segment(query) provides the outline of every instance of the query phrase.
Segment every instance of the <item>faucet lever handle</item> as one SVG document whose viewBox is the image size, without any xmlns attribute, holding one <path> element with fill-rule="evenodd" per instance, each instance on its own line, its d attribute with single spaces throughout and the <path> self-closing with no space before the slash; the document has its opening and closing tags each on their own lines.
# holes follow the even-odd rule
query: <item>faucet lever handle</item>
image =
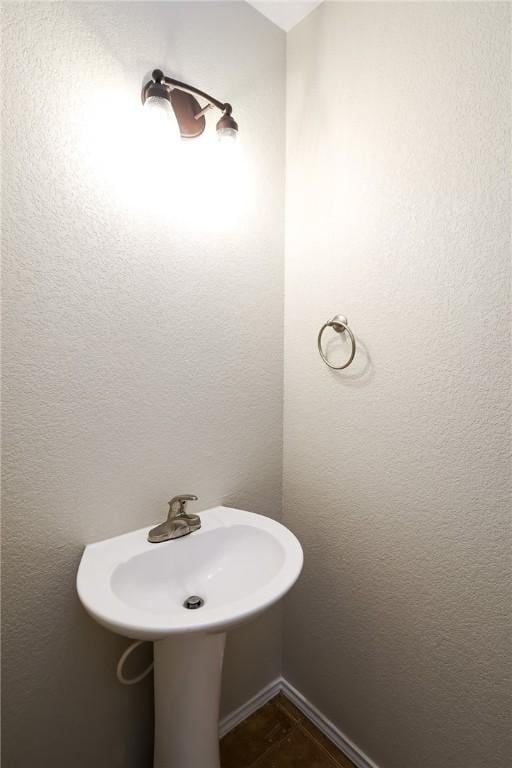
<svg viewBox="0 0 512 768">
<path fill-rule="evenodd" d="M 196 495 L 188 494 L 184 494 L 182 495 L 178 495 L 172 498 L 169 502 L 169 519 L 184 515 L 187 502 L 190 501 L 195 501 L 199 499 Z"/>
</svg>

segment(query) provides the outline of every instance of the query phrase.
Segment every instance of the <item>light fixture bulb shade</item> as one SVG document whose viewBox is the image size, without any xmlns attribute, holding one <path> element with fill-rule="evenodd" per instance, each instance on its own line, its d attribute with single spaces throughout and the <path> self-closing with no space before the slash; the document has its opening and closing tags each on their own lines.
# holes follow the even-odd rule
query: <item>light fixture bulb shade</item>
<svg viewBox="0 0 512 768">
<path fill-rule="evenodd" d="M 230 111 L 226 111 L 217 123 L 216 128 L 218 138 L 222 142 L 231 143 L 236 140 L 238 133 L 238 125 L 232 116 Z"/>
<path fill-rule="evenodd" d="M 149 96 L 144 103 L 144 109 L 149 118 L 150 126 L 150 141 L 160 145 L 164 148 L 171 144 L 176 144 L 180 141 L 181 136 L 177 120 L 171 104 L 168 99 L 158 96 Z"/>
<path fill-rule="evenodd" d="M 221 143 L 229 144 L 236 141 L 238 136 L 238 131 L 233 128 L 227 127 L 217 131 L 218 139 Z"/>
</svg>

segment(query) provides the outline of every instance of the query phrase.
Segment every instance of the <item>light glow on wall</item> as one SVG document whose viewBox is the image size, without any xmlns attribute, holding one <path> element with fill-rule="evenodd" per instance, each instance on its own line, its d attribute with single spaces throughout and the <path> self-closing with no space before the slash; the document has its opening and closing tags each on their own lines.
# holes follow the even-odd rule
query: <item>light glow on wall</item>
<svg viewBox="0 0 512 768">
<path fill-rule="evenodd" d="M 94 186 L 95 194 L 103 196 L 105 205 L 129 210 L 131 215 L 155 218 L 164 226 L 206 230 L 218 234 L 231 231 L 243 215 L 247 201 L 247 176 L 243 150 L 239 141 L 219 141 L 214 128 L 196 139 L 180 139 L 175 129 L 172 110 L 168 110 L 169 119 L 159 108 L 145 107 L 135 98 L 133 88 L 124 87 L 109 88 L 101 87 L 84 96 L 77 121 L 78 137 L 74 155 L 80 166 L 74 169 L 74 177 L 82 175 L 85 184 Z"/>
</svg>

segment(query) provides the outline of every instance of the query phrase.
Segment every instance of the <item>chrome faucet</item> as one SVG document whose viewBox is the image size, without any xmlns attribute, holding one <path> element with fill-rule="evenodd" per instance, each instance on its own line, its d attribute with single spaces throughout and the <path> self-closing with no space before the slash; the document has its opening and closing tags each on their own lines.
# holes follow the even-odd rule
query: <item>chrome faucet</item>
<svg viewBox="0 0 512 768">
<path fill-rule="evenodd" d="M 188 501 L 196 501 L 198 497 L 194 495 L 179 495 L 172 498 L 169 504 L 169 511 L 167 520 L 149 531 L 148 540 L 151 543 L 158 543 L 181 537 L 199 529 L 201 526 L 201 521 L 198 515 L 186 513 L 186 505 Z"/>
</svg>

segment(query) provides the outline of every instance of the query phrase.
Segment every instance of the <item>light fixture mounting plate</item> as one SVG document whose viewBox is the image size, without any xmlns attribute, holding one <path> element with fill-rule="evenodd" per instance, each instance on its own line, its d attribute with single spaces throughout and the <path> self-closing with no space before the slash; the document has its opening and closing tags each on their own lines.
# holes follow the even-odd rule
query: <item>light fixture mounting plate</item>
<svg viewBox="0 0 512 768">
<path fill-rule="evenodd" d="M 195 97 L 177 88 L 173 88 L 170 93 L 170 100 L 176 116 L 182 138 L 195 138 L 201 135 L 205 129 L 206 122 L 203 114 L 196 118 L 196 116 L 203 110 Z"/>
</svg>

